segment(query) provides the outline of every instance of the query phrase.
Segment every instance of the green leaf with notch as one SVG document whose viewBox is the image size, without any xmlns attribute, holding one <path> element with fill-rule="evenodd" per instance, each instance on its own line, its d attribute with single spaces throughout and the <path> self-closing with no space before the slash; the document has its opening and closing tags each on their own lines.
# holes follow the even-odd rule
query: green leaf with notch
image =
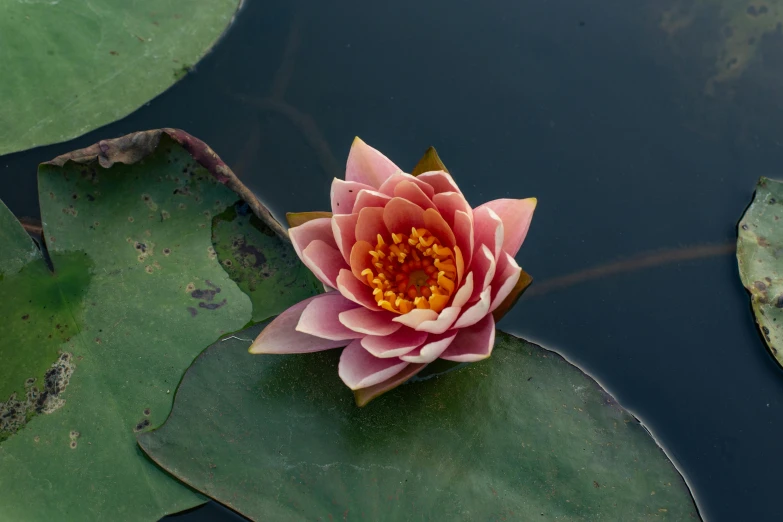
<svg viewBox="0 0 783 522">
<path fill-rule="evenodd" d="M 139 435 L 139 444 L 156 463 L 187 484 L 255 520 L 316 520 L 321 519 L 420 520 L 579 520 L 622 521 L 651 519 L 676 521 L 700 519 L 684 480 L 644 427 L 586 375 L 554 353 L 499 331 L 492 358 L 412 381 L 358 409 L 336 372 L 339 350 L 288 356 L 247 354 L 247 346 L 261 328 L 256 326 L 231 340 L 214 345 L 202 353 L 183 377 L 171 416 L 161 428 Z"/>
</svg>

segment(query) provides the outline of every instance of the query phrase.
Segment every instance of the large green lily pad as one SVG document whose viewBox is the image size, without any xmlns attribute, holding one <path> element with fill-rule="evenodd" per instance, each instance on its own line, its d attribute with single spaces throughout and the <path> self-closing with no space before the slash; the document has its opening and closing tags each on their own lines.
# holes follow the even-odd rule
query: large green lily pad
<svg viewBox="0 0 783 522">
<path fill-rule="evenodd" d="M 0 2 L 0 69 L 4 73 L 0 85 L 0 154 L 70 139 L 125 116 L 171 86 L 210 49 L 232 20 L 240 2 L 236 0 L 193 0 L 186 2 L 151 0 L 97 0 L 76 2 L 55 0 L 27 0 Z"/>
<path fill-rule="evenodd" d="M 253 318 L 251 300 L 222 268 L 211 239 L 215 217 L 238 204 L 241 192 L 248 207 L 261 205 L 206 145 L 182 132 L 170 129 L 134 134 L 61 157 L 39 168 L 39 186 L 44 235 L 54 269 L 51 273 L 39 251 L 5 206 L 0 206 L 0 296 L 0 315 L 4 325 L 0 348 L 0 450 L 0 520 L 151 520 L 201 503 L 205 499 L 161 471 L 139 451 L 135 435 L 163 422 L 169 413 L 178 381 L 200 351 L 224 334 L 243 328 Z M 277 288 L 282 278 L 262 282 L 271 299 L 265 313 L 278 313 L 303 297 Z M 292 247 L 273 234 L 263 247 L 269 249 L 269 259 L 294 254 Z M 280 226 L 270 221 L 267 232 Z"/>
<path fill-rule="evenodd" d="M 762 177 L 758 182 L 754 198 L 741 220 L 738 227 L 737 256 L 740 276 L 743 284 L 750 293 L 752 306 L 757 322 L 769 349 L 780 364 L 783 363 L 783 182 Z"/>
<path fill-rule="evenodd" d="M 338 350 L 306 355 L 276 356 L 248 355 L 247 346 L 261 328 L 257 326 L 229 340 L 216 343 L 199 356 L 182 380 L 171 416 L 161 428 L 139 435 L 139 444 L 155 462 L 186 483 L 251 518 L 261 520 L 595 520 L 603 522 L 641 520 L 699 520 L 699 515 L 685 482 L 643 426 L 588 377 L 554 353 L 499 331 L 492 358 L 400 387 L 360 409 L 337 375 Z"/>
</svg>

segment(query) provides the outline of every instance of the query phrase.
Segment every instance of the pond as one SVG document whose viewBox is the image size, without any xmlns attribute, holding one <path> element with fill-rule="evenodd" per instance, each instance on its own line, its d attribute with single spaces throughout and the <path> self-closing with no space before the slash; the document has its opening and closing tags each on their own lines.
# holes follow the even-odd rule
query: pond
<svg viewBox="0 0 783 522">
<path fill-rule="evenodd" d="M 472 204 L 503 197 L 538 197 L 534 224 L 517 261 L 536 281 L 498 327 L 557 351 L 591 375 L 647 426 L 687 480 L 705 521 L 779 520 L 777 473 L 783 466 L 779 440 L 783 427 L 783 372 L 764 346 L 738 275 L 735 250 L 737 222 L 751 199 L 758 176 L 782 177 L 781 82 L 783 78 L 783 12 L 776 1 L 762 11 L 760 1 L 705 0 L 648 2 L 505 1 L 349 2 L 339 3 L 248 0 L 223 40 L 179 83 L 125 119 L 74 140 L 1 157 L 0 197 L 16 215 L 36 217 L 38 210 L 34 169 L 38 163 L 104 138 L 157 127 L 179 127 L 209 143 L 281 220 L 286 211 L 328 210 L 324 197 L 334 176 L 340 176 L 353 136 L 358 135 L 403 165 L 413 165 L 427 146 L 434 144 Z M 227 509 L 212 504 L 172 518 L 183 521 L 240 519 Z"/>
</svg>

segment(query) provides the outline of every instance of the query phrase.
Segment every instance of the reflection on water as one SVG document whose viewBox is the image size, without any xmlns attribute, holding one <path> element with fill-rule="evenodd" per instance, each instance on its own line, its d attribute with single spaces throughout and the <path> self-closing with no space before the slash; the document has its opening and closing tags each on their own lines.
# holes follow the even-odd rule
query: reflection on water
<svg viewBox="0 0 783 522">
<path fill-rule="evenodd" d="M 710 34 L 703 42 L 703 52 L 706 57 L 714 55 L 714 73 L 706 82 L 706 92 L 714 95 L 716 83 L 725 83 L 739 78 L 753 60 L 760 60 L 759 45 L 764 38 L 783 32 L 783 3 L 777 0 L 677 0 L 674 5 L 663 12 L 660 26 L 670 36 L 670 40 L 676 48 L 681 40 L 681 34 L 699 26 L 706 28 Z"/>
<path fill-rule="evenodd" d="M 74 141 L 1 158 L 0 196 L 18 215 L 37 215 L 33 165 L 79 146 L 140 129 L 167 126 L 182 127 L 210 144 L 281 217 L 287 211 L 326 210 L 331 177 L 339 175 L 354 134 L 387 153 L 402 166 L 412 166 L 429 145 L 434 145 L 473 204 L 500 197 L 539 197 L 539 207 L 519 261 L 536 281 L 500 327 L 560 352 L 592 374 L 627 407 L 645 422 L 686 476 L 708 521 L 776 520 L 777 470 L 783 467 L 778 435 L 783 429 L 783 373 L 766 351 L 754 325 L 747 294 L 740 283 L 732 250 L 738 221 L 760 175 L 782 178 L 783 36 L 778 28 L 781 1 L 679 0 L 628 2 L 445 1 L 377 3 L 351 1 L 340 4 L 249 0 L 225 41 L 179 84 L 128 118 Z"/>
</svg>

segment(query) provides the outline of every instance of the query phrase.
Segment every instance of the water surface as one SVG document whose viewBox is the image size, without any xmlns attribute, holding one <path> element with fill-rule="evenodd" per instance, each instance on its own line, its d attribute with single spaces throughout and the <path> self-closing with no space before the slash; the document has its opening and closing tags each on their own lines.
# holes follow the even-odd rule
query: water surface
<svg viewBox="0 0 783 522">
<path fill-rule="evenodd" d="M 688 480 L 706 521 L 779 520 L 777 471 L 783 468 L 779 440 L 783 427 L 783 372 L 768 354 L 756 330 L 747 295 L 739 281 L 733 250 L 737 223 L 760 175 L 782 178 L 781 87 L 783 83 L 783 38 L 773 9 L 759 15 L 761 3 L 715 0 L 618 2 L 512 1 L 293 2 L 249 0 L 224 40 L 183 81 L 129 117 L 73 141 L 0 158 L 0 196 L 17 215 L 37 216 L 34 165 L 64 152 L 136 130 L 166 126 L 180 127 L 209 143 L 281 219 L 285 211 L 328 209 L 328 184 L 341 172 L 353 136 L 358 135 L 410 169 L 427 146 L 434 144 L 473 205 L 499 197 L 538 197 L 539 204 L 530 234 L 518 259 L 536 283 L 499 327 L 556 350 L 591 374 L 649 427 Z M 232 513 L 212 505 L 179 517 L 182 521 L 237 519 Z"/>
</svg>

